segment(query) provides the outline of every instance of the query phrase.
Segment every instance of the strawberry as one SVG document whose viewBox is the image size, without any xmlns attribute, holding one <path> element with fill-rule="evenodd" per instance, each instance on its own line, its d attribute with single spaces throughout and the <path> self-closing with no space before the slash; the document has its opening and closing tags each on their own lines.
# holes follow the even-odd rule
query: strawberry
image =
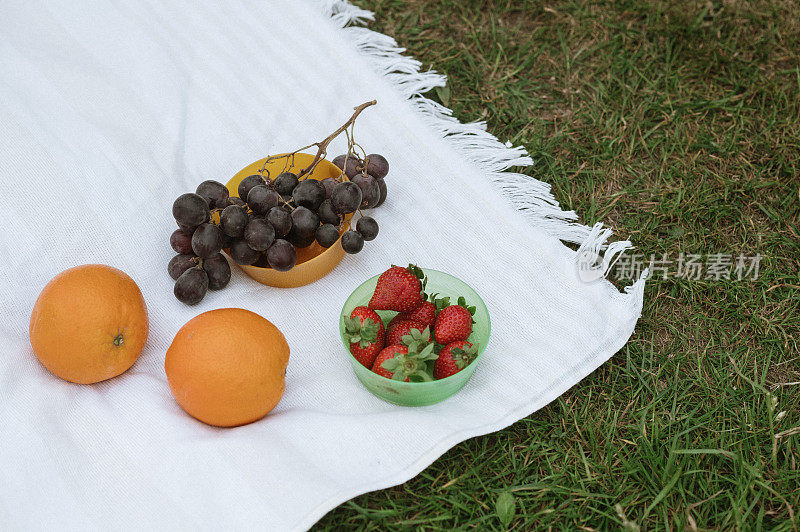
<svg viewBox="0 0 800 532">
<path fill-rule="evenodd" d="M 419 307 L 423 300 L 423 287 L 421 281 L 424 277 L 424 273 L 417 267 L 410 264 L 408 268 L 393 266 L 379 277 L 375 291 L 368 305 L 373 310 L 392 310 L 400 312 L 405 312 L 413 310 Z"/>
<path fill-rule="evenodd" d="M 425 331 L 427 332 L 428 342 L 430 339 L 430 333 L 428 328 L 420 323 L 410 320 L 400 320 L 391 325 L 388 329 L 386 336 L 387 345 L 400 344 L 408 344 L 403 341 L 403 337 L 410 334 L 412 330 L 416 330 L 420 332 Z"/>
<path fill-rule="evenodd" d="M 373 372 L 387 378 L 409 382 L 412 378 L 416 381 L 428 381 L 433 380 L 427 370 L 427 360 L 436 360 L 437 356 L 434 352 L 434 344 L 428 343 L 423 347 L 415 342 L 408 346 L 395 344 L 387 347 L 379 353 L 372 367 Z"/>
<path fill-rule="evenodd" d="M 436 314 L 436 307 L 434 303 L 430 301 L 423 301 L 419 307 L 411 311 L 398 313 L 389 323 L 388 328 L 398 321 L 409 320 L 417 322 L 423 325 L 423 328 L 429 326 L 433 326 Z"/>
<path fill-rule="evenodd" d="M 344 315 L 345 335 L 349 342 L 349 350 L 357 360 L 367 368 L 371 368 L 376 357 L 385 345 L 385 330 L 381 318 L 371 309 L 361 306 L 354 309 L 349 318 Z"/>
<path fill-rule="evenodd" d="M 351 313 L 351 318 L 359 318 L 362 324 L 363 324 L 366 319 L 369 319 L 378 324 L 381 332 L 385 332 L 384 324 L 382 320 L 378 314 L 373 310 L 365 306 L 357 306 Z"/>
<path fill-rule="evenodd" d="M 458 340 L 466 340 L 470 335 L 472 331 L 472 314 L 470 310 L 460 304 L 458 305 L 451 305 L 441 310 L 436 318 L 434 326 L 434 334 L 436 341 L 440 344 L 445 345 Z"/>
<path fill-rule="evenodd" d="M 405 315 L 407 314 L 405 313 L 397 313 L 389 322 L 386 326 L 388 333 L 388 330 L 392 328 L 395 324 L 406 319 Z"/>
<path fill-rule="evenodd" d="M 429 301 L 423 301 L 420 307 L 405 314 L 407 319 L 416 321 L 426 326 L 432 326 L 434 322 L 436 314 L 436 309 L 435 304 Z"/>
<path fill-rule="evenodd" d="M 388 360 L 394 359 L 396 355 L 404 355 L 408 353 L 408 346 L 396 344 L 394 345 L 389 345 L 379 352 L 372 365 L 372 371 L 377 374 L 390 379 L 393 377 L 393 372 L 388 371 L 381 366 Z"/>
<path fill-rule="evenodd" d="M 449 343 L 439 352 L 439 356 L 434 365 L 434 379 L 440 379 L 448 377 L 460 371 L 470 364 L 477 357 L 477 348 L 470 342 L 464 340 L 460 340 Z"/>
</svg>

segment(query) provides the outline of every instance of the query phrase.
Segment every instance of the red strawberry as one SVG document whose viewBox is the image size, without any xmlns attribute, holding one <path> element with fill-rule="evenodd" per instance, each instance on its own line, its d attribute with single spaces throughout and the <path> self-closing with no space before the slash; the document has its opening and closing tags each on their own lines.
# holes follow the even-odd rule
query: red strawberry
<svg viewBox="0 0 800 532">
<path fill-rule="evenodd" d="M 408 312 L 402 312 L 393 317 L 387 326 L 387 330 L 394 324 L 400 321 L 409 320 L 416 321 L 423 325 L 423 328 L 428 326 L 432 327 L 433 326 L 436 314 L 436 307 L 434 303 L 429 301 L 423 301 L 419 308 L 413 310 Z"/>
<path fill-rule="evenodd" d="M 387 370 L 381 365 L 388 360 L 394 359 L 397 354 L 404 355 L 408 353 L 408 347 L 404 345 L 390 345 L 379 352 L 375 359 L 371 369 L 375 373 L 384 377 L 392 379 L 394 373 Z M 408 381 L 408 377 L 404 380 Z"/>
<path fill-rule="evenodd" d="M 424 276 L 419 268 L 411 266 L 407 268 L 394 266 L 379 276 L 375 291 L 368 305 L 370 309 L 383 310 L 392 310 L 400 312 L 410 311 L 419 307 L 423 300 L 422 295 L 422 286 L 419 276 Z"/>
<path fill-rule="evenodd" d="M 372 310 L 362 306 L 354 309 L 349 318 L 344 317 L 345 335 L 349 342 L 349 350 L 357 360 L 367 368 L 371 368 L 376 357 L 385 345 L 385 332 L 383 323 L 378 314 Z"/>
<path fill-rule="evenodd" d="M 435 304 L 429 301 L 423 301 L 419 308 L 403 314 L 406 319 L 412 320 L 421 323 L 424 327 L 433 326 L 436 315 L 436 308 Z"/>
<path fill-rule="evenodd" d="M 410 334 L 412 329 L 416 329 L 421 333 L 424 331 L 428 331 L 428 339 L 430 339 L 429 331 L 423 324 L 410 320 L 400 320 L 389 327 L 386 337 L 386 341 L 388 345 L 399 344 L 404 344 L 402 338 L 405 336 Z"/>
<path fill-rule="evenodd" d="M 432 381 L 431 377 L 427 370 L 427 360 L 436 360 L 437 356 L 434 352 L 434 344 L 413 342 L 409 346 L 401 345 L 391 345 L 382 350 L 378 355 L 371 370 L 379 375 L 396 380 L 403 380 L 408 383 L 412 377 L 416 381 Z"/>
<path fill-rule="evenodd" d="M 361 320 L 362 324 L 367 319 L 371 319 L 373 323 L 377 323 L 382 333 L 386 331 L 382 320 L 378 314 L 373 310 L 365 306 L 357 306 L 351 313 L 351 318 L 355 318 L 357 317 Z"/>
<path fill-rule="evenodd" d="M 439 356 L 434 365 L 434 379 L 440 379 L 448 377 L 460 371 L 470 364 L 477 357 L 477 350 L 475 346 L 469 342 L 464 340 L 460 340 L 449 343 L 440 351 Z"/>
<path fill-rule="evenodd" d="M 393 325 L 397 323 L 406 319 L 406 313 L 397 313 L 389 322 L 386 326 L 387 330 L 391 329 Z"/>
<path fill-rule="evenodd" d="M 472 332 L 472 314 L 468 309 L 460 305 L 450 305 L 439 312 L 434 325 L 434 334 L 436 341 L 440 344 L 445 345 L 458 340 L 466 340 Z"/>
</svg>

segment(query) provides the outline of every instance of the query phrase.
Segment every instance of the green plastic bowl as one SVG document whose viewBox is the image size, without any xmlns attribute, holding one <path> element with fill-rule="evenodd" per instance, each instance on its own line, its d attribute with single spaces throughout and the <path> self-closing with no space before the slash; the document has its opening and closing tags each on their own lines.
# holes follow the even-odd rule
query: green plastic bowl
<svg viewBox="0 0 800 532">
<path fill-rule="evenodd" d="M 430 294 L 438 293 L 439 297 L 450 296 L 453 303 L 462 295 L 468 304 L 476 307 L 473 329 L 468 341 L 478 346 L 478 353 L 475 359 L 466 367 L 454 375 L 446 378 L 427 382 L 406 382 L 392 380 L 376 374 L 356 360 L 349 351 L 349 345 L 345 336 L 344 316 L 349 316 L 356 306 L 366 306 L 374 292 L 379 275 L 375 276 L 363 283 L 349 296 L 344 305 L 340 319 L 340 335 L 351 364 L 358 379 L 373 394 L 389 402 L 404 406 L 424 406 L 438 403 L 454 394 L 464 386 L 472 375 L 488 342 L 490 334 L 490 319 L 485 304 L 477 293 L 467 284 L 455 277 L 437 270 L 423 269 L 428 278 L 426 292 Z M 390 311 L 377 311 L 386 325 L 398 313 Z"/>
</svg>

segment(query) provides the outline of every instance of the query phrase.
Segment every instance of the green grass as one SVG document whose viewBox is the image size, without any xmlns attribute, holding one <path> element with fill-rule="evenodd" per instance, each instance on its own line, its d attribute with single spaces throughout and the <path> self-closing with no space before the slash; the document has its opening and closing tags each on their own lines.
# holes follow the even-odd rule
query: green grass
<svg viewBox="0 0 800 532">
<path fill-rule="evenodd" d="M 800 272 L 798 167 L 800 163 L 800 6 L 787 1 L 661 2 L 505 1 L 445 0 L 434 2 L 388 0 L 358 3 L 378 14 L 373 29 L 392 35 L 417 58 L 449 76 L 450 95 L 439 94 L 462 121 L 485 119 L 498 138 L 526 146 L 537 163 L 523 172 L 551 184 L 562 207 L 576 210 L 587 225 L 601 220 L 614 226 L 619 237 L 631 239 L 645 256 L 724 252 L 762 255 L 759 278 L 755 280 L 649 280 L 642 319 L 631 341 L 605 365 L 546 408 L 500 432 L 458 444 L 417 477 L 401 486 L 357 497 L 324 516 L 317 528 L 504 529 L 495 502 L 504 491 L 514 494 L 515 512 L 508 529 L 694 529 L 793 530 L 800 524 L 800 434 L 790 430 L 800 425 Z"/>
</svg>

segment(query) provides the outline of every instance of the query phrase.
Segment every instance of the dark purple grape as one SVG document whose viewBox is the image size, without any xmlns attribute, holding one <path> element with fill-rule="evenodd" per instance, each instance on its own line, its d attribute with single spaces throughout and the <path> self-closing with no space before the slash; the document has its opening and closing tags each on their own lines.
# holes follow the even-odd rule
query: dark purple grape
<svg viewBox="0 0 800 532">
<path fill-rule="evenodd" d="M 275 230 L 276 237 L 283 237 L 290 232 L 292 225 L 292 218 L 290 212 L 289 212 L 281 207 L 273 207 L 269 212 L 266 219 L 270 222 Z"/>
<path fill-rule="evenodd" d="M 347 214 L 355 212 L 360 206 L 362 202 L 362 193 L 360 187 L 354 183 L 350 182 L 341 182 L 335 188 L 330 199 L 334 211 L 340 214 Z"/>
<path fill-rule="evenodd" d="M 248 215 L 245 209 L 237 205 L 230 205 L 223 210 L 220 216 L 220 225 L 224 233 L 228 236 L 238 238 L 243 236 L 245 228 L 249 220 Z"/>
<path fill-rule="evenodd" d="M 178 254 L 171 259 L 168 264 L 168 274 L 176 281 L 180 275 L 188 269 L 198 264 L 198 258 L 192 254 Z"/>
<path fill-rule="evenodd" d="M 326 198 L 326 193 L 325 188 L 318 180 L 309 178 L 300 182 L 293 190 L 292 196 L 296 205 L 308 208 L 315 212 L 319 206 Z"/>
<path fill-rule="evenodd" d="M 172 213 L 178 224 L 190 227 L 199 225 L 207 221 L 210 217 L 209 206 L 205 199 L 199 195 L 194 193 L 185 193 L 180 196 L 173 202 Z"/>
<path fill-rule="evenodd" d="M 375 206 L 376 208 L 381 206 L 385 202 L 387 195 L 387 189 L 385 181 L 383 178 L 376 178 L 376 182 L 378 183 L 380 191 L 380 197 L 378 202 Z"/>
<path fill-rule="evenodd" d="M 206 180 L 197 186 L 196 193 L 205 199 L 211 208 L 223 208 L 228 205 L 229 192 L 227 188 L 220 182 L 212 180 Z"/>
<path fill-rule="evenodd" d="M 281 202 L 281 196 L 276 192 L 265 185 L 258 185 L 251 188 L 247 197 L 247 202 L 250 208 L 257 214 L 264 215 L 272 208 L 280 204 Z"/>
<path fill-rule="evenodd" d="M 191 244 L 193 252 L 198 256 L 202 258 L 210 257 L 219 252 L 222 248 L 223 243 L 222 232 L 218 226 L 212 223 L 206 223 L 199 226 L 193 235 Z"/>
<path fill-rule="evenodd" d="M 330 200 L 323 201 L 318 210 L 318 214 L 320 218 L 321 223 L 326 224 L 331 224 L 338 227 L 342 220 L 341 216 L 334 211 L 332 204 Z"/>
<path fill-rule="evenodd" d="M 249 222 L 244 232 L 244 238 L 249 247 L 257 251 L 266 251 L 272 244 L 275 238 L 275 231 L 271 223 L 264 219 L 257 218 Z"/>
<path fill-rule="evenodd" d="M 191 241 L 192 239 L 191 235 L 184 232 L 180 229 L 176 229 L 170 236 L 170 243 L 172 248 L 179 254 L 185 254 L 192 253 Z"/>
<path fill-rule="evenodd" d="M 229 248 L 232 242 L 234 241 L 235 237 L 230 236 L 226 234 L 223 231 L 222 238 L 222 248 L 224 249 Z"/>
<path fill-rule="evenodd" d="M 206 272 L 199 268 L 188 268 L 176 281 L 174 288 L 174 294 L 178 300 L 188 305 L 193 305 L 199 303 L 204 297 L 207 291 L 209 284 L 209 280 Z"/>
<path fill-rule="evenodd" d="M 284 238 L 290 243 L 297 248 L 304 248 L 309 246 L 315 242 L 315 234 L 309 235 L 301 235 L 293 230 Z"/>
<path fill-rule="evenodd" d="M 259 174 L 254 174 L 244 178 L 238 185 L 238 189 L 239 198 L 244 201 L 247 201 L 248 195 L 252 188 L 258 185 L 265 185 L 268 181 Z"/>
<path fill-rule="evenodd" d="M 343 171 L 349 177 L 355 176 L 360 170 L 363 162 L 354 154 L 348 154 L 350 155 L 345 154 L 335 157 L 331 162 Z"/>
<path fill-rule="evenodd" d="M 369 175 L 359 174 L 351 179 L 351 182 L 355 183 L 361 190 L 362 194 L 362 200 L 361 207 L 367 209 L 374 208 L 378 203 L 380 199 L 380 188 L 375 178 Z"/>
<path fill-rule="evenodd" d="M 357 231 L 348 230 L 342 234 L 342 247 L 344 251 L 350 254 L 358 253 L 364 247 L 364 239 Z"/>
<path fill-rule="evenodd" d="M 290 232 L 302 237 L 314 236 L 317 228 L 319 225 L 319 217 L 312 211 L 305 207 L 298 207 L 291 213 L 292 221 L 292 228 Z"/>
<path fill-rule="evenodd" d="M 197 226 L 189 226 L 182 224 L 178 223 L 178 226 L 181 231 L 191 236 L 194 232 L 196 230 Z"/>
<path fill-rule="evenodd" d="M 376 178 L 385 178 L 388 173 L 389 169 L 388 161 L 381 154 L 370 154 L 366 156 L 366 173 Z"/>
<path fill-rule="evenodd" d="M 257 261 L 252 264 L 252 266 L 260 268 L 268 268 L 269 264 L 267 259 L 267 255 L 264 251 L 264 253 L 261 253 Z"/>
<path fill-rule="evenodd" d="M 299 182 L 298 177 L 294 173 L 288 172 L 284 172 L 276 178 L 273 184 L 275 190 L 280 194 L 285 196 L 290 195 Z"/>
<path fill-rule="evenodd" d="M 237 196 L 232 196 L 228 198 L 228 205 L 234 205 L 242 207 L 246 207 L 246 202 Z"/>
<path fill-rule="evenodd" d="M 379 230 L 378 224 L 374 218 L 367 216 L 363 216 L 356 222 L 356 231 L 362 236 L 365 241 L 369 241 L 373 240 L 377 237 Z"/>
<path fill-rule="evenodd" d="M 326 194 L 325 197 L 330 198 L 334 188 L 340 182 L 333 178 L 325 178 L 321 182 L 325 189 Z"/>
<path fill-rule="evenodd" d="M 229 263 L 221 252 L 209 258 L 204 259 L 202 267 L 208 277 L 208 288 L 212 290 L 216 290 L 224 288 L 229 282 L 231 277 L 231 271 Z"/>
<path fill-rule="evenodd" d="M 261 252 L 251 249 L 244 240 L 235 240 L 230 247 L 231 256 L 236 263 L 243 265 L 250 265 L 256 262 L 260 256 Z"/>
<path fill-rule="evenodd" d="M 288 271 L 296 264 L 297 256 L 295 248 L 288 241 L 281 239 L 277 239 L 267 251 L 266 255 L 269 265 L 274 269 L 278 271 Z"/>
<path fill-rule="evenodd" d="M 317 229 L 315 237 L 317 242 L 323 247 L 328 248 L 335 244 L 339 237 L 339 232 L 335 226 L 331 224 L 323 224 Z"/>
</svg>

